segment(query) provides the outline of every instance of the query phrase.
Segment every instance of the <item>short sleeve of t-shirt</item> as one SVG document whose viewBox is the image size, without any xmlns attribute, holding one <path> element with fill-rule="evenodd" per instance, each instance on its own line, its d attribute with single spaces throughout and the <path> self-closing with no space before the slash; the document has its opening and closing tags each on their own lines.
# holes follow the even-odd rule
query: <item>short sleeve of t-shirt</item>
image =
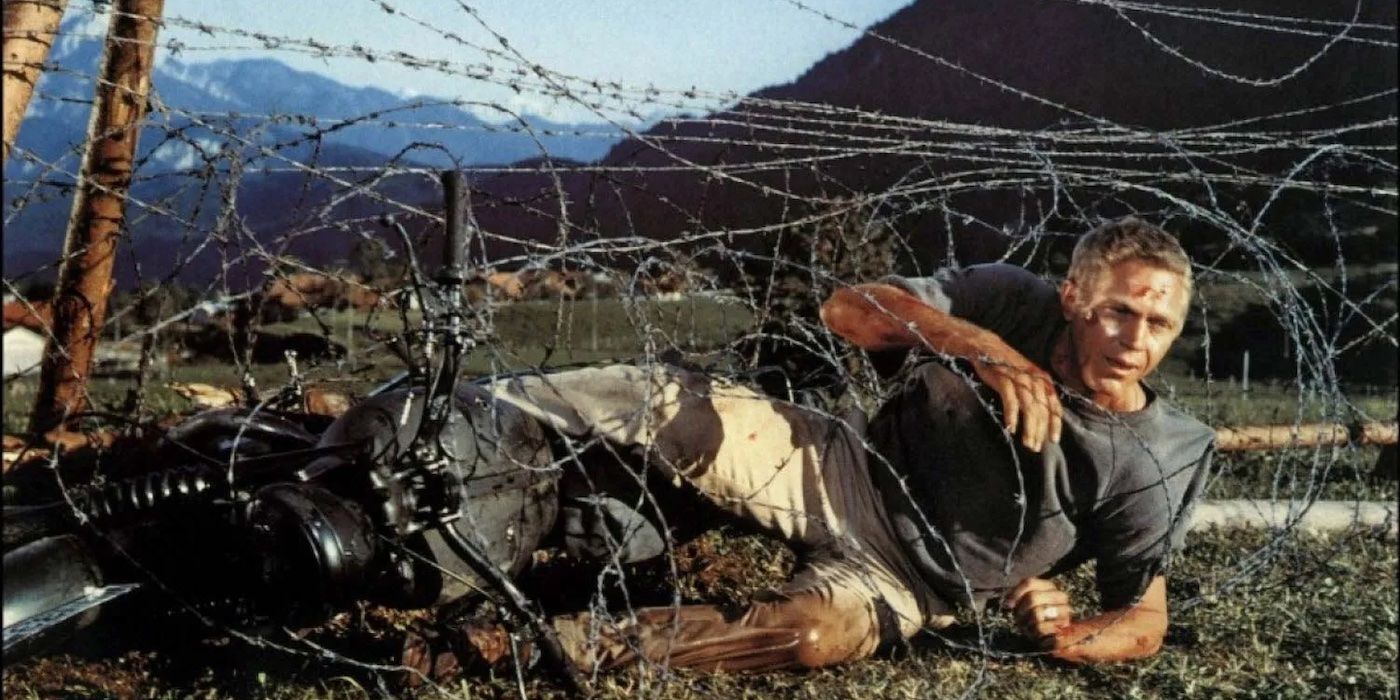
<svg viewBox="0 0 1400 700">
<path fill-rule="evenodd" d="M 1162 573 L 1169 555 L 1182 547 L 1192 511 L 1203 487 L 1212 450 L 1207 438 L 1205 449 L 1191 455 L 1165 454 L 1159 459 L 1136 460 L 1129 473 L 1121 475 L 1110 494 L 1093 510 L 1092 523 L 1086 533 L 1090 555 L 1097 560 L 1097 585 L 1104 610 L 1122 608 L 1134 604 L 1154 577 Z M 1201 450 L 1201 443 L 1196 441 L 1195 450 Z"/>
<path fill-rule="evenodd" d="M 1004 262 L 938 270 L 933 276 L 913 278 L 890 276 L 881 281 L 909 292 L 932 306 L 996 334 L 1018 351 L 1043 368 L 1047 367 L 1049 350 L 1055 335 L 1063 324 L 1059 298 L 1055 285 L 1023 268 Z"/>
</svg>

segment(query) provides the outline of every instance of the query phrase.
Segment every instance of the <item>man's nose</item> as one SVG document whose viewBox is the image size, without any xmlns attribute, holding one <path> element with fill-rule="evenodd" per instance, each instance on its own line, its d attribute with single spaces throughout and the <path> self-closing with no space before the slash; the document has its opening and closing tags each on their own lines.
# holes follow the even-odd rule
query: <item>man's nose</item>
<svg viewBox="0 0 1400 700">
<path fill-rule="evenodd" d="M 1130 349 L 1141 349 L 1145 347 L 1149 336 L 1149 325 L 1145 319 L 1137 319 L 1127 323 L 1120 337 L 1123 344 Z"/>
</svg>

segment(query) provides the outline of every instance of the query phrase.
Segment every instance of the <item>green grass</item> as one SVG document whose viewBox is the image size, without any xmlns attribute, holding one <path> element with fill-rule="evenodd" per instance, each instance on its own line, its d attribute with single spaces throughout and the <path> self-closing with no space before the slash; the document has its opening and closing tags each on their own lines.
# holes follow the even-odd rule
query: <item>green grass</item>
<svg viewBox="0 0 1400 700">
<path fill-rule="evenodd" d="M 753 313 L 736 301 L 717 300 L 711 296 L 676 300 L 636 299 L 590 299 L 574 301 L 537 300 L 494 305 L 483 318 L 495 330 L 490 342 L 515 350 L 547 347 L 581 353 L 634 353 L 649 346 L 709 349 L 721 345 L 749 326 Z M 319 333 L 328 327 L 336 340 L 345 343 L 352 327 L 360 338 L 367 329 L 400 334 L 404 323 L 396 313 L 381 312 L 372 314 L 350 311 L 325 311 L 303 316 L 294 321 L 264 326 L 271 331 L 297 331 Z M 417 324 L 422 315 L 415 311 L 408 314 L 410 324 Z"/>
<path fill-rule="evenodd" d="M 1380 447 L 1340 447 L 1335 454 L 1330 448 L 1322 450 L 1298 449 L 1271 451 L 1224 453 L 1215 456 L 1212 479 L 1206 485 L 1205 497 L 1213 499 L 1248 498 L 1282 500 L 1302 500 L 1313 498 L 1328 500 L 1372 500 L 1394 502 L 1400 494 L 1395 480 L 1377 479 L 1371 475 L 1380 451 Z"/>
<path fill-rule="evenodd" d="M 520 369 L 623 361 L 674 347 L 690 352 L 708 352 L 733 339 L 749 325 L 752 316 L 740 306 L 703 299 L 670 301 L 643 300 L 629 303 L 613 300 L 568 302 L 533 301 L 497 306 L 490 321 L 496 332 L 468 356 L 464 371 L 468 377 Z M 402 322 L 396 315 L 330 311 L 261 327 L 269 333 L 307 332 L 319 334 L 329 328 L 331 339 L 346 346 L 351 354 L 345 363 L 302 361 L 300 369 L 307 381 L 357 395 L 405 369 L 402 362 L 368 338 L 368 330 L 391 334 L 402 333 Z M 145 408 L 157 415 L 190 409 L 190 404 L 167 387 L 170 382 L 199 382 L 234 388 L 241 384 L 239 372 L 231 363 L 197 360 L 153 372 L 144 391 Z M 30 376 L 5 381 L 4 431 L 9 434 L 23 432 L 37 388 L 37 378 Z M 112 409 L 123 404 L 132 382 L 128 379 L 96 378 L 88 387 L 94 409 Z M 288 368 L 280 363 L 249 366 L 259 390 L 275 389 L 290 380 Z M 417 323 L 420 315 L 411 312 L 410 323 Z"/>
<path fill-rule="evenodd" d="M 940 636 L 919 637 L 892 658 L 876 658 L 822 671 L 731 675 L 680 673 L 668 677 L 627 670 L 602 677 L 594 688 L 598 698 L 652 697 L 667 700 L 690 698 L 899 698 L 958 697 L 970 692 L 985 698 L 1084 698 L 1123 697 L 1272 698 L 1395 697 L 1397 552 L 1393 542 L 1358 533 L 1288 538 L 1276 543 L 1264 532 L 1208 532 L 1193 536 L 1169 573 L 1169 599 L 1173 614 L 1166 647 L 1158 656 L 1142 662 L 1100 667 L 1069 667 L 1026 652 L 999 614 L 984 619 L 989 646 L 1000 655 L 987 658 L 975 650 L 977 635 L 969 620 Z M 175 650 L 168 646 L 131 652 L 116 659 L 59 658 L 26 662 L 5 671 L 6 697 L 110 697 L 113 682 L 130 682 L 146 697 L 331 699 L 374 696 L 375 673 L 314 655 L 298 656 L 254 648 L 217 634 L 213 640 Z M 720 532 L 706 536 L 717 556 L 733 560 L 738 577 L 720 578 L 718 584 L 696 584 L 694 571 L 684 573 L 679 588 L 713 597 L 740 599 L 782 577 L 770 562 L 791 563 L 781 547 L 755 537 L 737 537 Z M 517 698 L 516 680 L 508 674 L 506 678 L 474 678 L 446 688 L 412 693 L 415 698 Z M 1091 572 L 1085 568 L 1061 580 L 1081 607 L 1091 609 Z M 526 679 L 527 697 L 567 697 L 547 679 Z M 387 656 L 361 650 L 353 659 L 381 663 Z M 1260 565 L 1261 550 L 1272 555 Z"/>
</svg>

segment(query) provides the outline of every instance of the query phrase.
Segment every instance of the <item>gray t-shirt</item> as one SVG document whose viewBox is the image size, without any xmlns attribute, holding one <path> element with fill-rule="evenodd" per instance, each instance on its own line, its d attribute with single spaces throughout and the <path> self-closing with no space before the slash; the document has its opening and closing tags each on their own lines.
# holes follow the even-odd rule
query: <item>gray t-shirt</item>
<svg viewBox="0 0 1400 700">
<path fill-rule="evenodd" d="M 1002 594 L 1027 577 L 1054 575 L 1094 558 L 1103 608 L 1130 606 L 1183 541 L 1188 510 L 1196 500 L 1207 472 L 1215 432 L 1148 391 L 1148 405 L 1138 412 L 1111 413 L 1060 392 L 1064 408 L 1062 439 L 1037 455 L 1001 430 L 999 400 L 963 366 L 932 362 L 917 368 L 900 393 L 884 406 L 869 427 L 878 456 L 870 464 L 898 535 L 925 580 L 949 602 L 980 604 Z M 1047 371 L 1053 343 L 1065 324 L 1055 286 L 1021 268 L 1001 263 L 942 271 L 930 278 L 888 278 L 883 281 L 906 289 L 932 305 L 991 331 Z"/>
</svg>

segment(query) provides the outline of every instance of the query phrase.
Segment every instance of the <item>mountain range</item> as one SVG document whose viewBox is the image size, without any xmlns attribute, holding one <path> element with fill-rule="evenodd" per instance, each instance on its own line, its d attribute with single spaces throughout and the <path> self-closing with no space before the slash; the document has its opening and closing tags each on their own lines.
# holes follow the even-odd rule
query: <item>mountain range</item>
<svg viewBox="0 0 1400 700">
<path fill-rule="evenodd" d="M 1393 48 L 1395 17 L 1395 4 L 1366 2 L 1358 18 L 1371 32 L 1333 40 L 1341 26 L 1319 4 L 1300 0 L 1247 0 L 1223 11 L 1193 0 L 1154 5 L 1157 15 L 1130 14 L 1111 3 L 1065 0 L 919 0 L 889 17 L 845 49 L 830 55 L 790 83 L 763 89 L 729 112 L 659 123 L 640 137 L 615 142 L 575 135 L 586 128 L 529 120 L 562 135 L 545 140 L 553 164 L 577 162 L 601 166 L 587 171 L 522 172 L 472 180 L 477 220 L 497 238 L 485 254 L 496 260 L 569 237 L 575 243 L 596 237 L 635 236 L 665 240 L 688 234 L 770 226 L 813 214 L 818 202 L 885 190 L 916 177 L 949 177 L 965 160 L 929 154 L 946 136 L 938 125 L 955 122 L 963 134 L 980 127 L 1042 132 L 1081 130 L 1162 132 L 1242 122 L 1230 132 L 1322 133 L 1374 121 L 1393 150 L 1397 76 Z M 466 162 L 540 164 L 540 153 L 527 136 L 486 132 L 482 121 L 453 106 L 420 106 L 406 111 L 416 123 L 441 122 L 463 126 L 452 130 L 387 126 L 387 118 L 334 130 L 309 141 L 295 115 L 315 115 L 317 122 L 402 110 L 415 103 L 379 89 L 349 87 L 263 59 L 198 64 L 167 60 L 154 79 L 161 100 L 190 114 L 214 113 L 204 126 L 190 126 L 187 116 L 156 116 L 142 137 L 144 179 L 132 193 L 145 201 L 169 201 L 187 215 L 185 224 L 133 223 L 131 255 L 155 275 L 172 263 L 172 241 L 196 247 L 216 225 L 220 188 L 192 189 L 190 178 L 159 177 L 161 170 L 213 162 L 229 136 L 283 144 L 279 159 L 251 158 L 237 195 L 238 225 L 270 240 L 294 230 L 288 251 L 316 264 L 342 259 L 372 217 L 391 210 L 385 199 L 433 212 L 441 208 L 436 182 L 426 175 L 396 175 L 372 182 L 376 196 L 345 196 L 345 185 L 303 176 L 289 160 L 327 166 L 444 166 L 448 153 Z M 1016 236 L 1005 233 L 1045 206 L 1067 206 L 1050 193 L 975 187 L 925 202 L 914 195 L 890 204 L 891 224 L 908 234 L 922 260 L 947 256 L 955 227 L 959 258 L 967 262 L 1001 255 Z M 21 229 L 20 241 L 5 240 L 6 271 L 52 259 L 67 211 L 59 195 L 46 204 L 29 201 L 10 223 Z M 82 106 L 50 99 L 26 121 L 19 145 L 50 159 L 81 141 Z M 1258 150 L 1222 163 L 1172 163 L 1170 168 L 1209 167 L 1230 175 L 1286 172 L 1297 154 Z M 1376 164 L 1323 163 L 1331 180 L 1365 187 L 1394 180 L 1395 153 L 1379 153 Z M 893 123 L 917 149 L 813 158 L 827 142 L 860 143 Z M 1065 224 L 1151 204 L 1097 190 L 1059 217 Z M 76 76 L 48 75 L 43 88 L 52 95 L 86 96 L 91 86 Z M 1393 239 L 1394 216 L 1367 214 L 1364 208 L 1340 212 L 1350 227 L 1376 226 Z M 1285 194 L 1279 216 L 1318 216 L 1318 202 Z M 6 169 L 6 201 L 25 194 L 18 183 L 37 174 L 12 161 Z M 1258 189 L 1206 193 L 1182 188 L 1181 197 L 1233 196 L 1242 208 L 1262 198 Z M 1162 168 L 1122 151 L 1083 163 Z M 795 165 L 751 168 L 735 176 L 719 169 L 794 156 L 806 157 Z M 209 256 L 187 268 L 192 276 L 206 275 L 223 263 Z M 62 61 L 74 61 L 96 44 L 65 47 Z M 425 218 L 402 217 L 415 235 L 433 227 Z M 442 149 L 416 149 L 394 156 L 414 141 L 441 145 Z"/>
<path fill-rule="evenodd" d="M 293 174 L 303 163 L 316 168 L 373 167 L 440 168 L 454 165 L 503 165 L 546 154 L 564 162 L 597 160 L 617 141 L 593 125 L 566 124 L 523 113 L 516 122 L 492 123 L 450 100 L 407 98 L 379 88 L 349 86 L 322 75 L 294 69 L 270 57 L 196 63 L 163 55 L 154 70 L 152 108 L 140 139 L 134 199 L 194 215 L 183 222 L 153 216 L 136 226 L 138 246 L 158 255 L 137 252 L 136 257 L 150 263 L 146 274 L 164 274 L 161 252 L 173 241 L 188 240 L 193 246 L 212 225 L 219 207 L 218 188 L 191 187 L 191 180 L 178 175 L 219 161 L 225 146 L 245 152 L 239 211 L 250 227 L 285 226 L 296 220 L 284 213 L 323 202 L 334 189 Z M 50 264 L 57 255 L 71 205 L 68 187 L 80 163 L 92 96 L 92 79 L 100 62 L 102 22 L 71 16 L 66 18 L 48 61 L 61 69 L 47 71 L 40 81 L 16 143 L 16 157 L 6 162 L 4 190 L 8 205 L 4 255 L 7 275 Z M 277 155 L 259 157 L 256 146 L 272 147 Z"/>
<path fill-rule="evenodd" d="M 1045 160 L 1147 171 L 1206 169 L 1228 176 L 1257 173 L 1281 175 L 1316 148 L 1307 139 L 1366 140 L 1382 144 L 1375 164 L 1323 161 L 1298 174 L 1361 187 L 1393 187 L 1397 73 L 1394 58 L 1396 8 L 1393 3 L 1363 3 L 1357 23 L 1390 29 L 1377 34 L 1382 44 L 1332 40 L 1342 25 L 1339 9 L 1301 0 L 1246 0 L 1224 11 L 1194 0 L 1152 5 L 1169 11 L 1202 8 L 1217 22 L 1157 14 L 1130 25 L 1111 3 L 1058 0 L 921 0 L 893 14 L 847 48 L 832 54 L 790 83 L 761 90 L 738 108 L 703 121 L 659 124 L 647 136 L 667 140 L 664 150 L 645 140 L 627 139 L 600 161 L 612 174 L 566 176 L 563 187 L 577 220 L 606 235 L 674 236 L 681 232 L 745 230 L 800 220 L 815 210 L 775 192 L 825 199 L 880 192 L 921 177 L 947 183 L 969 169 L 970 155 L 995 163 L 995 150 L 963 151 L 956 157 L 939 157 L 939 148 L 987 148 L 992 138 L 964 135 L 979 128 L 1020 130 L 1027 134 L 1074 130 L 1111 136 L 1133 129 L 1170 138 L 1172 133 L 1222 125 L 1221 132 L 1295 135 L 1296 150 L 1250 150 L 1221 160 L 1141 161 L 1130 148 L 1103 141 L 1096 157 L 1045 155 Z M 970 263 L 1002 255 L 1040 213 L 1059 206 L 1064 213 L 1050 218 L 1063 231 L 1077 231 L 1097 217 L 1170 208 L 1151 197 L 1133 197 L 1106 187 L 1082 188 L 1074 200 L 1050 190 L 1048 168 L 1037 191 L 971 186 L 949 196 L 917 194 L 883 205 L 888 222 L 906 236 L 921 265 L 944 259 L 956 238 L 957 259 Z M 478 214 L 487 228 L 541 241 L 556 235 L 557 185 L 542 176 L 512 175 L 481 184 L 504 205 Z M 727 178 L 698 166 L 759 163 L 822 153 L 818 148 L 884 133 L 891 123 L 900 127 L 888 152 L 833 158 Z M 1325 208 L 1319 198 L 1291 190 L 1274 197 L 1264 233 L 1315 238 Z M 1218 185 L 1212 192 L 1198 186 L 1171 190 L 1188 202 L 1217 206 L 1245 221 L 1271 193 L 1261 188 Z M 1353 231 L 1377 227 L 1394 248 L 1395 216 L 1334 203 L 1331 212 Z M 1176 226 L 1186 239 L 1211 239 L 1203 254 L 1213 257 L 1229 242 L 1218 232 L 1181 217 Z M 959 136 L 939 130 L 948 123 L 958 124 Z M 1258 19 L 1279 16 L 1303 18 L 1295 22 Z M 993 146 L 1028 149 L 1006 139 Z M 1324 255 L 1334 252 L 1331 240 L 1321 240 Z M 628 170 L 670 166 L 671 172 Z M 530 202 L 534 215 L 511 203 Z"/>
</svg>

